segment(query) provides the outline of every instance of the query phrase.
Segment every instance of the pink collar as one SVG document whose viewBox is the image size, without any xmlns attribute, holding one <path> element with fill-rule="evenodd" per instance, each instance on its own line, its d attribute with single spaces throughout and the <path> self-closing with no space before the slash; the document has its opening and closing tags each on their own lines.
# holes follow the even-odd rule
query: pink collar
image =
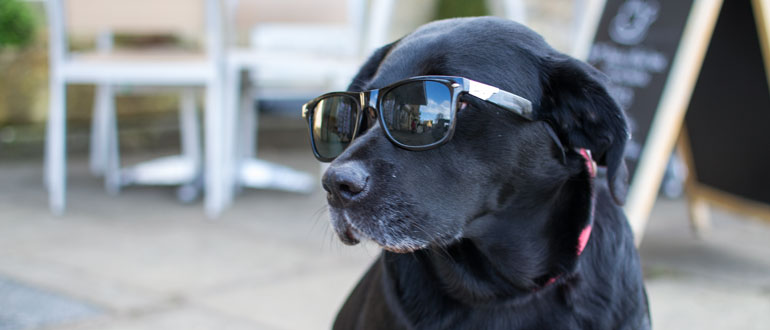
<svg viewBox="0 0 770 330">
<path fill-rule="evenodd" d="M 590 216 L 591 218 L 588 225 L 582 230 L 578 240 L 577 253 L 578 257 L 583 251 L 589 240 L 592 229 L 592 225 L 594 214 L 594 201 L 592 197 L 591 213 Z M 588 171 L 592 181 L 596 176 L 597 170 L 597 166 L 591 155 L 591 151 L 587 149 L 582 148 L 577 151 L 584 157 Z"/>
<path fill-rule="evenodd" d="M 592 196 L 591 205 L 589 224 L 585 226 L 578 237 L 578 243 L 576 247 L 576 255 L 580 256 L 585 248 L 590 238 L 591 233 L 595 207 L 595 200 Z M 584 157 L 591 181 L 596 177 L 597 170 L 597 166 L 592 157 L 590 150 L 581 148 L 577 150 L 580 155 Z M 543 286 L 544 287 L 554 283 L 561 276 L 557 276 L 549 279 Z"/>
</svg>

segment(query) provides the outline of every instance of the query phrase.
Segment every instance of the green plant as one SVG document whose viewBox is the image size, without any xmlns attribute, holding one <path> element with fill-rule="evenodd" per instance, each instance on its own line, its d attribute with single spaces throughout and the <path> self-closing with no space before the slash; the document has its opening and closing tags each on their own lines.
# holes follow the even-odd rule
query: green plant
<svg viewBox="0 0 770 330">
<path fill-rule="evenodd" d="M 483 0 L 440 0 L 437 2 L 436 19 L 441 19 L 457 17 L 474 16 L 479 16 L 488 15 L 489 11 L 487 7 L 487 1 Z"/>
<path fill-rule="evenodd" d="M 35 17 L 27 4 L 18 0 L 0 0 L 0 48 L 11 46 L 15 46 L 22 47 L 27 45 L 33 40 L 35 29 Z"/>
</svg>

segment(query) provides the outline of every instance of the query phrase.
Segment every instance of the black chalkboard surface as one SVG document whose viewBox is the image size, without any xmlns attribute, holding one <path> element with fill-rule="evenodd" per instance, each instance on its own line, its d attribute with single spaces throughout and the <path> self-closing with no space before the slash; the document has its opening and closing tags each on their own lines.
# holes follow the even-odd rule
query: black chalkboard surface
<svg viewBox="0 0 770 330">
<path fill-rule="evenodd" d="M 770 219 L 770 134 L 770 88 L 767 70 L 770 66 L 770 29 L 766 20 L 770 15 L 770 1 L 756 0 L 607 0 L 587 61 L 607 74 L 613 84 L 611 92 L 626 112 L 631 123 L 633 138 L 626 153 L 632 178 L 625 210 L 638 243 L 643 232 L 663 174 L 663 170 L 681 129 L 685 124 L 689 143 L 680 142 L 686 154 L 693 177 L 687 182 L 694 227 L 705 227 L 702 204 L 717 204 Z"/>
<path fill-rule="evenodd" d="M 632 137 L 626 152 L 631 178 L 625 211 L 638 244 L 644 231 L 648 217 L 656 198 L 666 165 L 680 133 L 693 89 L 723 1 L 719 0 L 607 0 L 587 60 L 609 77 L 613 85 L 610 91 L 626 112 L 630 121 Z"/>
<path fill-rule="evenodd" d="M 770 204 L 770 115 L 770 91 L 756 22 L 751 0 L 726 0 L 723 4 L 686 116 L 686 127 L 689 138 L 694 174 L 698 183 L 751 201 Z"/>
<path fill-rule="evenodd" d="M 613 84 L 610 91 L 626 112 L 631 128 L 632 138 L 626 152 L 629 171 L 633 178 L 636 162 L 649 132 L 650 126 L 658 108 L 664 88 L 669 76 L 672 62 L 676 54 L 693 2 L 692 0 L 661 1 L 651 0 L 607 0 L 587 62 L 607 74 Z"/>
</svg>

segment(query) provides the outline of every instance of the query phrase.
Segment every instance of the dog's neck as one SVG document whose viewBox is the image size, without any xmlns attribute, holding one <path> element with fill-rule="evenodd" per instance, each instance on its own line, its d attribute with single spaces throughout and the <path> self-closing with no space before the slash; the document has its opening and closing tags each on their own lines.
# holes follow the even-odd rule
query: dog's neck
<svg viewBox="0 0 770 330">
<path fill-rule="evenodd" d="M 565 211 L 565 199 L 559 196 L 574 196 L 572 189 L 585 189 L 581 184 L 570 181 L 559 189 L 560 194 L 556 194 L 545 204 L 535 208 L 522 208 L 520 203 L 513 203 L 500 211 L 477 218 L 468 226 L 463 239 L 447 247 L 435 247 L 415 252 L 410 255 L 399 255 L 385 252 L 386 269 L 390 267 L 391 279 L 399 281 L 425 281 L 433 284 L 436 289 L 435 295 L 448 297 L 464 305 L 495 304 L 502 301 L 507 303 L 524 302 L 540 291 L 556 282 L 566 282 L 570 281 L 585 248 L 590 238 L 593 226 L 595 195 L 592 182 L 596 172 L 589 153 L 579 150 L 586 161 L 587 171 L 584 176 L 588 181 L 591 193 L 583 199 L 568 202 L 589 205 L 586 214 L 588 218 L 574 234 L 574 239 L 559 251 L 554 251 L 554 237 L 561 238 L 554 234 L 554 224 L 563 224 L 574 220 L 575 213 Z M 419 263 L 419 267 L 405 267 L 405 269 L 421 269 L 426 272 L 422 278 L 417 274 L 400 274 L 396 268 L 399 262 Z"/>
<path fill-rule="evenodd" d="M 572 274 L 560 273 L 559 268 L 541 261 L 552 257 L 540 255 L 527 255 L 525 251 L 547 251 L 546 242 L 525 237 L 512 226 L 488 226 L 483 240 L 470 237 L 444 248 L 437 247 L 418 251 L 408 255 L 385 252 L 384 260 L 389 279 L 387 281 L 397 287 L 411 287 L 406 283 L 424 283 L 425 290 L 421 293 L 447 304 L 454 303 L 467 306 L 494 305 L 501 302 L 510 303 L 524 303 L 538 291 L 553 284 L 549 283 L 552 278 L 567 282 Z M 500 223 L 512 220 L 505 218 L 505 214 L 486 215 L 477 221 Z M 531 216 L 541 218 L 533 221 L 548 221 L 549 212 L 542 212 Z M 418 301 L 422 299 L 398 299 L 407 304 L 404 308 L 410 308 L 408 301 Z M 409 273 L 402 272 L 403 269 L 413 270 Z M 401 294 L 418 294 L 404 292 Z M 422 271 L 414 272 L 417 268 Z"/>
</svg>

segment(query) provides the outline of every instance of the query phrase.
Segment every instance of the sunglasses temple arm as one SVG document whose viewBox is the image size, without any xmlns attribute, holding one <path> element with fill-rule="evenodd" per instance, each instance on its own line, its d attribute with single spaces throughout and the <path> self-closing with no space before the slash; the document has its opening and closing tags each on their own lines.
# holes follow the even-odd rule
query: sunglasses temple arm
<svg viewBox="0 0 770 330">
<path fill-rule="evenodd" d="M 533 120 L 532 111 L 532 106 L 530 101 L 524 98 L 489 85 L 468 79 L 466 79 L 467 84 L 466 87 L 469 94 L 476 97 L 494 104 L 531 120 Z"/>
<path fill-rule="evenodd" d="M 501 90 L 489 97 L 486 101 L 490 102 L 505 109 L 524 117 L 530 120 L 534 120 L 532 112 L 532 105 L 530 101 L 522 97 L 502 90 Z"/>
</svg>

